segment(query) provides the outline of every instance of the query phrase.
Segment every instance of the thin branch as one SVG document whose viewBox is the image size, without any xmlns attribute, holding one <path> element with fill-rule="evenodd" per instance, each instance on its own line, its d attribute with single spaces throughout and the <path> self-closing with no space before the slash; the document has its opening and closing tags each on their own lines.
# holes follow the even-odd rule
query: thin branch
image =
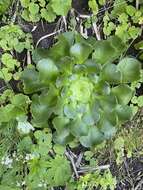
<svg viewBox="0 0 143 190">
<path fill-rule="evenodd" d="M 31 31 L 32 32 L 34 32 L 37 28 L 39 26 L 36 25 L 35 27 L 34 25 Z"/>
<path fill-rule="evenodd" d="M 75 175 L 78 180 L 79 176 L 77 171 L 76 166 L 77 165 L 75 165 L 73 157 L 70 155 L 68 151 L 66 151 L 65 154 L 67 157 L 71 162 Z"/>
<path fill-rule="evenodd" d="M 80 165 L 83 157 L 83 153 L 80 153 L 77 160 L 75 166 L 76 164 L 77 169 Z"/>
<path fill-rule="evenodd" d="M 93 29 L 95 33 L 97 40 L 101 40 L 101 38 L 99 30 L 97 25 L 95 21 L 92 25 L 93 25 Z"/>
<path fill-rule="evenodd" d="M 134 189 L 131 190 L 139 190 L 139 188 L 142 189 L 143 182 L 143 178 Z"/>
<path fill-rule="evenodd" d="M 110 168 L 110 165 L 105 165 L 101 166 L 98 166 L 94 168 L 95 167 L 81 167 L 79 171 L 76 172 L 80 173 L 84 173 L 91 172 L 99 170 L 105 170 Z"/>
<path fill-rule="evenodd" d="M 31 51 L 27 50 L 27 65 L 31 64 L 31 57 L 30 52 Z"/>
<path fill-rule="evenodd" d="M 54 32 L 53 32 L 49 34 L 43 36 L 38 40 L 36 44 L 36 48 L 37 48 L 40 42 L 45 39 L 55 35 L 61 32 L 62 31 L 64 30 L 62 29 L 59 30 Z"/>
<path fill-rule="evenodd" d="M 66 17 L 65 16 L 61 17 L 63 18 L 63 22 L 65 26 L 65 30 L 67 31 L 67 24 Z"/>
<path fill-rule="evenodd" d="M 139 0 L 136 0 L 136 8 L 138 11 L 139 7 Z"/>
</svg>

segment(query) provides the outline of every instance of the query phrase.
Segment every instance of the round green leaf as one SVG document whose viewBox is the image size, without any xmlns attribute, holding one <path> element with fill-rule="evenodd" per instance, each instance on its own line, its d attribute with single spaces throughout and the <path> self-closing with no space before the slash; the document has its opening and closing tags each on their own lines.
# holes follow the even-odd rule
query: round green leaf
<svg viewBox="0 0 143 190">
<path fill-rule="evenodd" d="M 120 71 L 117 70 L 117 66 L 114 64 L 109 64 L 111 63 L 107 64 L 103 67 L 101 74 L 101 76 L 102 80 L 106 81 L 112 84 L 115 84 L 120 83 L 121 79 L 121 75 Z"/>
<path fill-rule="evenodd" d="M 140 79 L 140 73 L 141 65 L 139 61 L 133 58 L 125 57 L 127 58 L 122 59 L 117 66 L 118 70 L 120 71 L 122 76 L 122 80 L 121 81 L 126 83 L 135 81 Z"/>
<path fill-rule="evenodd" d="M 60 132 L 62 133 L 56 133 L 58 132 L 54 133 L 53 139 L 54 137 L 54 142 L 62 145 L 66 145 L 67 144 L 73 140 L 73 137 L 70 133 L 69 129 L 65 129 Z"/>
<path fill-rule="evenodd" d="M 34 69 L 30 69 L 26 68 L 22 73 L 21 78 L 23 81 L 24 87 L 24 91 L 26 94 L 30 94 L 36 92 L 41 88 L 43 87 L 40 81 L 39 82 L 38 72 Z"/>
<path fill-rule="evenodd" d="M 93 54 L 93 57 L 97 62 L 98 63 L 104 64 L 113 60 L 114 59 L 115 49 L 111 46 L 109 41 L 97 41 L 97 42 L 95 46 L 95 50 Z"/>
<path fill-rule="evenodd" d="M 121 122 L 122 123 L 131 119 L 133 113 L 132 112 L 132 108 L 131 107 L 127 105 L 123 105 L 122 107 L 122 105 L 118 105 L 115 110 L 116 110 L 116 113 L 118 117 L 120 123 Z"/>
<path fill-rule="evenodd" d="M 42 81 L 46 83 L 46 80 L 52 80 L 56 78 L 58 74 L 58 69 L 54 62 L 50 59 L 43 59 L 39 61 L 37 65 L 37 70 L 38 68 L 40 75 L 40 79 L 41 77 Z"/>
<path fill-rule="evenodd" d="M 77 137 L 84 136 L 88 134 L 89 126 L 88 124 L 83 121 L 79 118 L 77 118 L 77 119 L 69 123 L 71 124 L 68 125 L 72 134 Z"/>
<path fill-rule="evenodd" d="M 62 15 L 63 16 L 67 15 L 68 12 L 71 7 L 71 5 L 72 1 L 70 0 L 57 0 L 59 1 L 55 0 L 51 0 L 51 5 L 54 11 L 57 15 Z"/>
<path fill-rule="evenodd" d="M 82 64 L 85 60 L 86 62 L 86 60 L 91 52 L 92 52 L 92 49 L 90 45 L 86 44 L 77 43 L 75 44 L 71 47 L 70 51 L 71 57 L 72 55 L 75 59 L 77 64 Z"/>
<path fill-rule="evenodd" d="M 105 118 L 105 115 L 100 121 L 98 125 L 98 127 L 99 127 L 101 132 L 104 134 L 104 138 L 107 139 L 111 138 L 114 134 L 115 135 L 117 128 L 116 130 L 115 126 L 113 126 L 109 120 Z M 109 116 L 110 118 L 110 115 Z"/>
<path fill-rule="evenodd" d="M 68 118 L 73 119 L 75 118 L 77 113 L 75 108 L 72 104 L 68 104 L 64 106 L 64 113 Z"/>
<path fill-rule="evenodd" d="M 38 4 L 36 4 L 32 2 L 29 4 L 29 10 L 32 15 L 36 15 L 39 11 L 39 7 Z"/>
<path fill-rule="evenodd" d="M 52 122 L 54 126 L 58 133 L 62 132 L 62 131 L 66 126 L 69 122 L 69 119 L 65 117 L 61 116 L 57 116 L 59 117 L 55 117 Z"/>
<path fill-rule="evenodd" d="M 88 59 L 85 63 L 84 65 L 86 66 L 86 71 L 89 73 L 99 73 L 100 69 L 101 69 L 99 64 L 96 63 L 96 61 L 92 59 Z"/>
<path fill-rule="evenodd" d="M 43 122 L 47 121 L 49 117 L 49 116 L 51 113 L 49 108 L 48 105 L 40 103 L 38 95 L 34 95 L 32 98 L 31 113 L 33 117 L 36 121 L 40 123 Z"/>
<path fill-rule="evenodd" d="M 119 103 L 120 104 L 124 104 L 124 105 L 128 104 L 131 99 L 132 98 L 134 93 L 132 89 L 127 85 L 126 84 L 122 84 L 117 86 L 113 88 L 112 87 L 112 92 L 116 97 Z"/>
<path fill-rule="evenodd" d="M 104 135 L 100 132 L 98 128 L 94 126 L 95 127 L 91 127 L 87 136 L 83 136 L 79 138 L 81 139 L 79 139 L 81 144 L 85 147 L 91 147 L 95 145 L 100 144 L 104 139 Z"/>
</svg>

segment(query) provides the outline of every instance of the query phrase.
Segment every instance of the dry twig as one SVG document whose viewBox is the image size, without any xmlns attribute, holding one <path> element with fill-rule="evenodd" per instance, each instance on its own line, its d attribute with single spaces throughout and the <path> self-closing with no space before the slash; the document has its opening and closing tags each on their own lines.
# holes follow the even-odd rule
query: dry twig
<svg viewBox="0 0 143 190">
<path fill-rule="evenodd" d="M 76 167 L 75 163 L 73 158 L 67 150 L 65 153 L 65 154 L 67 157 L 71 162 L 75 175 L 78 180 L 79 177 Z"/>
</svg>

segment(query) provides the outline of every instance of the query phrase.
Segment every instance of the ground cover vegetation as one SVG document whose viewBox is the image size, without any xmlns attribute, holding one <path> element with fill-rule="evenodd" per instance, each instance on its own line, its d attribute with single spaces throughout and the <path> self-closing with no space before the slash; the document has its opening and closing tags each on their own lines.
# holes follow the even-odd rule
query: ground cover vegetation
<svg viewBox="0 0 143 190">
<path fill-rule="evenodd" d="M 70 0 L 12 0 L 2 1 L 0 3 L 0 18 L 1 22 L 0 29 L 0 190 L 101 190 L 143 190 L 143 152 L 142 148 L 143 130 L 143 72 L 142 68 L 143 56 L 143 40 L 142 36 L 143 22 L 143 0 L 84 0 L 80 1 Z"/>
</svg>

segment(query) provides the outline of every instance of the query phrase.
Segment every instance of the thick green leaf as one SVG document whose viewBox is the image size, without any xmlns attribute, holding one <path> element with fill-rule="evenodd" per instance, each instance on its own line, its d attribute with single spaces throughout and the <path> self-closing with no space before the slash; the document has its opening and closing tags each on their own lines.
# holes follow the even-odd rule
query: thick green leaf
<svg viewBox="0 0 143 190">
<path fill-rule="evenodd" d="M 50 85 L 48 91 L 46 90 L 42 92 L 44 93 L 41 93 L 40 97 L 39 95 L 39 100 L 41 104 L 45 104 L 49 106 L 50 107 L 55 106 L 57 102 L 57 99 L 59 94 L 57 93 L 59 93 L 57 89 L 54 85 Z"/>
<path fill-rule="evenodd" d="M 67 118 L 72 119 L 74 119 L 75 118 L 77 114 L 76 109 L 74 105 L 74 104 L 71 103 L 64 106 L 64 114 L 65 114 Z"/>
<path fill-rule="evenodd" d="M 67 128 L 61 131 L 63 132 L 60 133 L 54 133 L 54 137 L 52 138 L 54 138 L 54 142 L 62 145 L 66 145 L 74 139 L 74 137 L 70 134 L 70 130 Z"/>
<path fill-rule="evenodd" d="M 36 48 L 38 49 L 34 49 L 32 52 L 32 59 L 36 65 L 40 60 L 44 59 L 47 59 L 49 57 L 48 54 L 49 50 L 48 49 Z"/>
<path fill-rule="evenodd" d="M 109 63 L 105 65 L 102 69 L 101 76 L 102 80 L 106 81 L 112 84 L 116 84 L 120 83 L 121 79 L 121 75 L 120 71 L 117 70 L 117 66 L 115 64 L 111 64 Z"/>
<path fill-rule="evenodd" d="M 54 127 L 58 133 L 63 132 L 61 131 L 65 128 L 67 128 L 67 124 L 69 123 L 69 119 L 65 117 L 59 116 L 57 117 L 55 117 L 52 122 L 54 126 Z"/>
<path fill-rule="evenodd" d="M 71 32 L 66 32 L 62 34 L 61 33 L 58 37 L 58 40 L 56 44 L 49 50 L 48 56 L 54 60 L 54 61 L 59 62 L 60 59 L 70 55 L 70 46 L 73 45 L 74 41 L 75 33 Z"/>
<path fill-rule="evenodd" d="M 94 118 L 94 123 L 97 123 L 99 121 L 100 117 L 100 106 L 99 101 L 95 101 L 91 103 L 90 107 L 90 111 L 92 115 L 93 120 Z"/>
<path fill-rule="evenodd" d="M 93 125 L 94 125 L 96 118 L 94 116 L 96 115 L 92 115 L 94 114 L 90 112 L 92 111 L 88 111 L 87 113 L 83 114 L 83 115 L 82 119 L 85 124 L 86 125 L 90 125 L 88 126 Z"/>
<path fill-rule="evenodd" d="M 97 41 L 95 45 L 95 50 L 92 57 L 97 61 L 97 63 L 103 64 L 113 61 L 115 57 L 115 52 L 116 54 L 115 50 L 111 45 L 109 41 Z"/>
<path fill-rule="evenodd" d="M 31 102 L 31 101 L 28 96 L 27 96 L 23 94 L 20 94 L 20 93 L 12 97 L 11 102 L 11 103 L 17 107 L 18 107 L 26 111 L 28 110 L 25 110 L 29 107 L 28 106 Z"/>
<path fill-rule="evenodd" d="M 75 80 L 73 80 L 70 86 L 69 91 L 70 93 L 71 91 L 71 95 L 70 97 L 72 101 L 78 101 L 84 103 L 88 102 L 90 100 L 92 92 L 94 87 L 90 80 L 88 78 L 84 77 L 80 77 L 79 79 Z"/>
<path fill-rule="evenodd" d="M 19 133 L 23 134 L 27 134 L 31 132 L 29 131 L 33 131 L 34 129 L 32 125 L 27 121 L 18 121 L 18 124 L 17 128 L 19 132 Z"/>
<path fill-rule="evenodd" d="M 87 73 L 88 72 L 89 73 L 94 73 L 92 74 L 96 73 L 99 73 L 101 68 L 100 69 L 100 65 L 96 63 L 96 61 L 92 59 L 87 59 L 84 65 L 85 65 Z"/>
<path fill-rule="evenodd" d="M 125 51 L 127 47 L 125 46 L 128 46 L 124 43 L 123 42 L 118 36 L 111 36 L 109 39 L 110 42 L 112 47 L 115 49 L 117 57 L 120 57 L 118 56 L 123 55 L 121 54 L 125 52 L 123 51 Z"/>
<path fill-rule="evenodd" d="M 69 127 L 71 132 L 75 137 L 86 136 L 88 134 L 89 126 L 88 124 L 81 120 L 82 119 L 78 117 L 78 118 L 71 122 L 70 123 L 68 126 Z"/>
<path fill-rule="evenodd" d="M 120 104 L 127 105 L 133 96 L 134 92 L 133 91 L 129 86 L 125 84 L 122 84 L 117 86 L 113 88 L 112 87 L 112 92 L 116 97 L 119 103 Z"/>
<path fill-rule="evenodd" d="M 89 45 L 85 43 L 81 44 L 83 43 L 78 43 L 74 44 L 70 49 L 70 53 L 72 57 L 73 56 L 75 58 L 76 64 L 80 64 L 84 63 L 89 56 L 92 51 L 92 47 Z"/>
<path fill-rule="evenodd" d="M 130 120 L 133 115 L 132 108 L 131 107 L 127 105 L 123 105 L 122 107 L 122 105 L 118 105 L 115 110 L 116 112 L 120 123 L 126 122 L 126 121 Z"/>
<path fill-rule="evenodd" d="M 110 85 L 105 81 L 101 80 L 96 83 L 95 84 L 95 93 L 98 95 L 109 95 L 111 90 L 110 87 Z"/>
<path fill-rule="evenodd" d="M 137 59 L 133 58 L 125 57 L 127 58 L 123 58 L 119 63 L 117 66 L 118 70 L 120 71 L 122 76 L 122 80 L 120 80 L 124 83 L 128 83 L 139 80 L 140 78 L 140 76 L 141 72 L 140 74 L 141 65 L 139 61 Z"/>
<path fill-rule="evenodd" d="M 101 133 L 97 127 L 94 126 L 90 128 L 89 131 L 88 136 L 83 136 L 79 138 L 81 139 L 79 139 L 81 144 L 85 147 L 91 147 L 101 143 L 104 139 L 104 135 Z"/>
<path fill-rule="evenodd" d="M 56 78 L 58 74 L 58 69 L 54 62 L 50 59 L 43 59 L 39 61 L 37 65 L 37 69 L 39 70 L 39 74 L 40 78 L 42 81 L 42 82 L 47 83 L 47 81 L 52 80 Z"/>
<path fill-rule="evenodd" d="M 99 102 L 102 109 L 103 110 L 108 113 L 109 111 L 109 113 L 116 107 L 117 103 L 116 97 L 114 95 L 110 94 L 106 96 L 100 96 L 99 98 Z"/>
<path fill-rule="evenodd" d="M 100 131 L 104 134 L 104 138 L 106 139 L 110 139 L 114 134 L 115 136 L 115 134 L 117 130 L 108 119 L 109 118 L 106 118 L 105 114 L 103 118 L 101 118 L 101 119 L 98 125 L 97 125 L 99 129 L 100 127 Z"/>
<path fill-rule="evenodd" d="M 42 85 L 40 81 L 39 80 L 38 72 L 34 69 L 30 69 L 26 68 L 22 73 L 21 79 L 23 80 L 24 87 L 24 91 L 26 94 L 30 94 L 38 91 L 42 88 Z"/>
<path fill-rule="evenodd" d="M 34 119 L 35 120 L 39 123 L 47 121 L 51 113 L 51 110 L 50 110 L 48 105 L 40 103 L 39 98 L 39 96 L 38 95 L 34 95 L 32 98 L 31 111 L 31 113 Z"/>
</svg>

